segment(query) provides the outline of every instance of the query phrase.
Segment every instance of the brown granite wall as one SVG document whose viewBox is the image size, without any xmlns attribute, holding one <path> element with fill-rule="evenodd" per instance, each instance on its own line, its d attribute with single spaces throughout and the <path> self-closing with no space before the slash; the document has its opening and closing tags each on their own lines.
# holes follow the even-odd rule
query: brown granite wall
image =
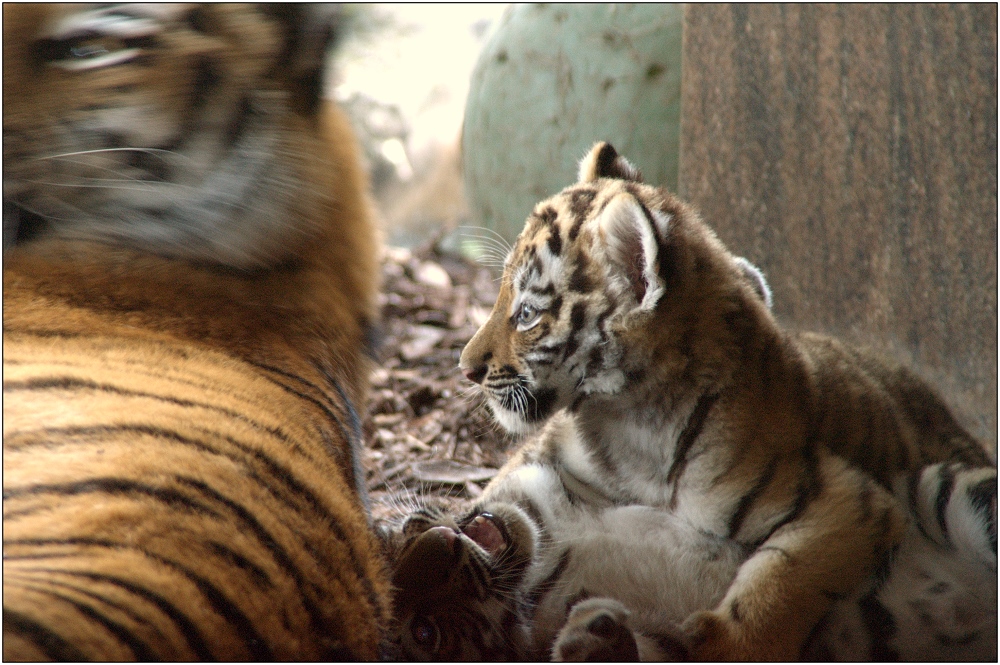
<svg viewBox="0 0 1000 665">
<path fill-rule="evenodd" d="M 761 266 L 773 287 L 776 313 L 789 325 L 826 331 L 881 347 L 910 362 L 939 387 L 967 425 L 995 449 L 997 433 L 997 5 L 832 5 L 687 5 L 685 10 L 679 191 L 696 205 L 730 248 Z"/>
</svg>

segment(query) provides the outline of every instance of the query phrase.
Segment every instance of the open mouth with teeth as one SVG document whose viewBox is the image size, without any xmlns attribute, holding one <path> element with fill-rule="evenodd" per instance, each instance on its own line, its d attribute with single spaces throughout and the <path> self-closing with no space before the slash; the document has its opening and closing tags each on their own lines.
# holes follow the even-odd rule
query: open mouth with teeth
<svg viewBox="0 0 1000 665">
<path fill-rule="evenodd" d="M 402 556 L 395 577 L 395 584 L 404 589 L 446 584 L 451 574 L 464 558 L 463 551 L 473 554 L 483 563 L 491 566 L 499 561 L 499 556 L 512 545 L 513 541 L 503 520 L 488 512 L 478 512 L 456 524 L 439 524 L 428 528 L 415 537 L 411 545 Z"/>
<path fill-rule="evenodd" d="M 463 534 L 482 548 L 485 552 L 494 557 L 506 549 L 509 543 L 509 538 L 502 523 L 489 513 L 481 513 L 473 518 L 462 530 Z"/>
<path fill-rule="evenodd" d="M 41 216 L 31 212 L 4 198 L 3 205 L 3 249 L 7 249 L 15 244 L 22 244 L 42 234 L 46 227 L 46 222 Z"/>
<path fill-rule="evenodd" d="M 510 542 L 510 538 L 501 522 L 491 514 L 486 511 L 475 516 L 459 529 L 448 526 L 436 526 L 428 529 L 420 538 L 442 541 L 445 549 L 453 554 L 458 550 L 459 534 L 463 535 L 481 548 L 485 553 L 494 558 L 506 549 Z"/>
</svg>

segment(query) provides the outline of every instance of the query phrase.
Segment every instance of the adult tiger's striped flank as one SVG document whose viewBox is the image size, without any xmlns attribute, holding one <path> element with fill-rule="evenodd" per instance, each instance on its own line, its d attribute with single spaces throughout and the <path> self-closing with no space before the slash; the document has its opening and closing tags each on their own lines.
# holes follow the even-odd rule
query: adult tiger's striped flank
<svg viewBox="0 0 1000 665">
<path fill-rule="evenodd" d="M 370 330 L 376 318 L 378 245 L 358 154 L 346 116 L 320 98 L 323 59 L 342 22 L 338 12 L 314 5 L 10 4 L 3 5 L 4 163 L 3 646 L 5 660 L 336 660 L 377 658 L 387 616 L 388 579 L 369 525 L 359 458 L 359 414 L 366 399 Z"/>
</svg>

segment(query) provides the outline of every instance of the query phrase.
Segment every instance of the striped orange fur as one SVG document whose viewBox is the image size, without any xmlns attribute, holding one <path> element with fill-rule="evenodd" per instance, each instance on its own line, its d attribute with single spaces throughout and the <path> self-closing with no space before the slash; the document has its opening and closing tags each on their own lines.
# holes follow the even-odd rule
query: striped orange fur
<svg viewBox="0 0 1000 665">
<path fill-rule="evenodd" d="M 10 660 L 332 660 L 377 658 L 387 615 L 388 579 L 369 525 L 359 456 L 360 414 L 366 398 L 370 331 L 376 319 L 377 237 L 357 148 L 345 115 L 318 97 L 326 46 L 337 17 L 316 15 L 318 7 L 243 5 L 4 5 L 4 194 L 4 658 Z"/>
</svg>

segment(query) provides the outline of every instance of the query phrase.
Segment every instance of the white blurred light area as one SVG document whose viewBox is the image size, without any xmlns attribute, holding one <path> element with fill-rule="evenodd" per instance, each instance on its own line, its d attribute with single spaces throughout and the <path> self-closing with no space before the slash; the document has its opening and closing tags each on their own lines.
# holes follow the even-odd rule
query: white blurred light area
<svg viewBox="0 0 1000 665">
<path fill-rule="evenodd" d="M 346 49 L 337 67 L 334 95 L 340 102 L 360 93 L 381 103 L 397 106 L 408 128 L 406 144 L 383 145 L 382 152 L 387 159 L 400 166 L 401 177 L 411 168 L 418 169 L 442 149 L 454 145 L 458 140 L 471 73 L 489 27 L 495 26 L 508 4 L 374 4 L 370 8 L 389 19 L 390 25 L 369 40 Z"/>
</svg>

